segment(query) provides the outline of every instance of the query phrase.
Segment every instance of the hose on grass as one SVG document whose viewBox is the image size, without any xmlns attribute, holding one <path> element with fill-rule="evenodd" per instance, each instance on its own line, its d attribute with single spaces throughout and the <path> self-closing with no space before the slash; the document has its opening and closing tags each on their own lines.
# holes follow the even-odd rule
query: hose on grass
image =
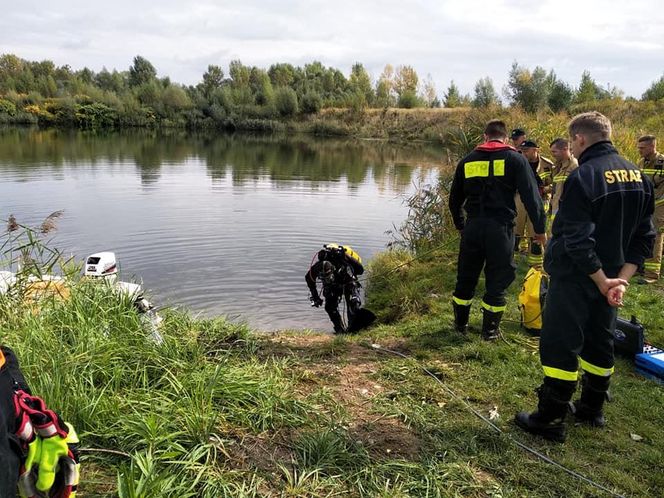
<svg viewBox="0 0 664 498">
<path fill-rule="evenodd" d="M 604 492 L 613 497 L 620 498 L 626 498 L 619 494 L 583 475 L 571 469 L 556 461 L 537 450 L 516 439 L 513 435 L 504 431 L 492 421 L 477 410 L 465 399 L 460 396 L 432 372 L 416 360 L 401 352 L 384 348 L 377 344 L 371 344 L 370 348 L 379 352 L 396 356 L 415 362 L 421 370 L 436 381 L 451 397 L 460 402 L 472 413 L 486 424 L 497 433 L 505 436 L 516 445 L 527 452 L 547 463 L 563 471 L 569 475 Z"/>
</svg>

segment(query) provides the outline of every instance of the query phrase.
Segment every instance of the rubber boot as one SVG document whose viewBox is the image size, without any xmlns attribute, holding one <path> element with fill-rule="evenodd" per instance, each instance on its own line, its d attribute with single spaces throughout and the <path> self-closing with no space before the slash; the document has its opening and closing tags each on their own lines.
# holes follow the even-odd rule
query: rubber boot
<svg viewBox="0 0 664 498">
<path fill-rule="evenodd" d="M 537 410 L 531 413 L 523 412 L 516 413 L 515 424 L 527 432 L 543 437 L 548 440 L 564 443 L 566 436 L 564 420 L 568 410 L 568 406 L 576 385 L 575 382 L 551 380 L 559 386 L 551 385 L 546 377 L 544 383 L 537 390 L 539 400 Z"/>
<path fill-rule="evenodd" d="M 455 321 L 455 330 L 462 334 L 466 334 L 467 330 L 468 320 L 469 322 L 470 305 L 462 305 L 452 302 L 453 306 L 454 315 Z"/>
<path fill-rule="evenodd" d="M 604 377 L 595 375 L 585 372 L 582 381 L 582 390 L 580 399 L 574 402 L 572 406 L 572 412 L 577 420 L 588 424 L 594 427 L 604 427 L 606 423 L 603 412 L 603 407 L 604 403 L 608 398 L 608 390 L 610 381 L 610 377 Z"/>
<path fill-rule="evenodd" d="M 333 312 L 328 312 L 329 316 L 333 324 L 335 334 L 345 333 L 346 330 L 343 324 L 341 316 L 337 309 Z"/>
<path fill-rule="evenodd" d="M 483 315 L 482 333 L 482 337 L 484 340 L 491 341 L 498 339 L 500 336 L 500 332 L 499 327 L 503 312 L 493 312 L 486 309 L 482 309 Z"/>
</svg>

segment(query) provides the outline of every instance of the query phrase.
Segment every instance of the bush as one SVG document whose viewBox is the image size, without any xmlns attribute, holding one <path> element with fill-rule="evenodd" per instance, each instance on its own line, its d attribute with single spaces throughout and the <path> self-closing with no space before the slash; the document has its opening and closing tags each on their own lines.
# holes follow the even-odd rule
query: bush
<svg viewBox="0 0 664 498">
<path fill-rule="evenodd" d="M 12 102 L 8 100 L 2 99 L 0 99 L 0 113 L 2 113 L 6 114 L 10 116 L 14 116 L 16 113 L 16 105 Z"/>
<path fill-rule="evenodd" d="M 106 128 L 115 126 L 118 121 L 118 116 L 116 111 L 101 103 L 95 103 L 81 106 L 76 113 L 76 118 L 80 127 L 85 128 Z"/>
<path fill-rule="evenodd" d="M 288 87 L 280 87 L 275 92 L 275 108 L 281 117 L 290 117 L 294 115 L 298 112 L 298 101 L 297 96 L 294 90 Z"/>
<path fill-rule="evenodd" d="M 400 95 L 398 102 L 398 107 L 409 109 L 419 107 L 421 103 L 417 95 L 413 92 L 407 91 Z"/>
<path fill-rule="evenodd" d="M 318 113 L 322 106 L 322 99 L 320 95 L 316 92 L 311 91 L 304 94 L 302 98 L 301 105 L 301 109 L 304 114 L 313 114 Z"/>
</svg>

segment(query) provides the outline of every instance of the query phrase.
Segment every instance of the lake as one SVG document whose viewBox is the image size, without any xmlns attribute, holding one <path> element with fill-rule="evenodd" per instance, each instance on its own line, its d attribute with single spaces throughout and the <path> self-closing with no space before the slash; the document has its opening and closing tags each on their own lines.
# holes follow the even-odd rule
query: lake
<svg viewBox="0 0 664 498">
<path fill-rule="evenodd" d="M 367 263 L 375 253 L 384 250 L 390 238 L 385 232 L 404 221 L 408 211 L 403 201 L 420 182 L 431 182 L 447 162 L 445 152 L 430 145 L 394 145 L 386 142 L 314 138 L 309 136 L 278 136 L 228 135 L 211 132 L 133 130 L 102 133 L 22 128 L 0 128 L 0 218 L 6 220 L 13 213 L 19 223 L 35 227 L 53 211 L 64 210 L 50 244 L 82 261 L 86 255 L 106 249 L 117 253 L 122 279 L 142 281 L 152 301 L 160 306 L 184 307 L 204 316 L 225 315 L 262 330 L 303 329 L 332 330 L 324 310 L 310 308 L 304 276 L 315 253 L 328 241 L 351 245 Z"/>
</svg>

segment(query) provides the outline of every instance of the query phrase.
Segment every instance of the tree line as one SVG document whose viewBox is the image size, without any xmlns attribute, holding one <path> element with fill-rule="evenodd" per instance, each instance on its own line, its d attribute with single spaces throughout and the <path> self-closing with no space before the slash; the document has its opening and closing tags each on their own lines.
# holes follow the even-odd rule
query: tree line
<svg viewBox="0 0 664 498">
<path fill-rule="evenodd" d="M 588 72 L 584 72 L 577 88 L 559 79 L 553 70 L 548 71 L 539 66 L 532 69 L 513 63 L 501 98 L 490 77 L 479 78 L 470 95 L 463 95 L 453 80 L 440 97 L 429 74 L 423 80 L 412 66 L 387 64 L 375 82 L 361 63 L 354 64 L 348 77 L 339 69 L 328 67 L 317 61 L 301 66 L 284 63 L 273 64 L 267 69 L 245 65 L 239 60 L 231 61 L 226 71 L 220 65 L 209 65 L 197 85 L 181 85 L 159 75 L 153 64 L 142 56 L 135 56 L 127 71 L 101 69 L 98 73 L 86 68 L 76 71 L 67 65 L 57 66 L 51 61 L 28 61 L 11 54 L 0 55 L 0 123 L 31 123 L 88 128 L 136 126 L 235 127 L 242 121 L 244 128 L 264 128 L 266 123 L 314 114 L 324 108 L 346 108 L 361 110 L 366 108 L 471 107 L 481 108 L 506 105 L 530 112 L 549 110 L 556 112 L 565 111 L 574 105 L 600 100 L 636 100 L 614 87 L 601 87 Z M 664 100 L 664 75 L 647 89 L 640 100 Z"/>
</svg>

